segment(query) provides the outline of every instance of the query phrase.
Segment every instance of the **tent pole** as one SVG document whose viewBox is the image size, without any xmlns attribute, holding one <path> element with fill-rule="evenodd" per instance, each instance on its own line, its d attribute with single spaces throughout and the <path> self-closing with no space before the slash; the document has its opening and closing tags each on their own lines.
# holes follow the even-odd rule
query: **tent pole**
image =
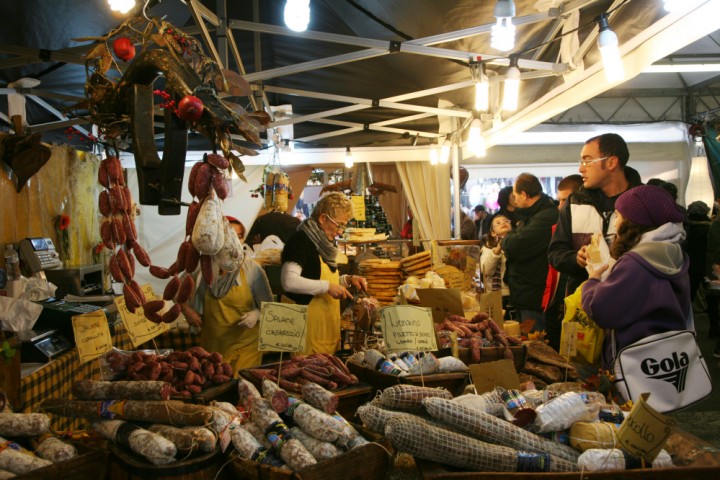
<svg viewBox="0 0 720 480">
<path fill-rule="evenodd" d="M 453 190 L 453 195 L 454 231 L 454 238 L 459 240 L 461 238 L 460 201 L 459 176 L 459 158 L 461 158 L 461 150 L 460 139 L 458 133 L 458 119 L 454 117 L 451 119 L 453 126 L 453 133 L 451 137 L 452 146 L 451 151 Z"/>
</svg>

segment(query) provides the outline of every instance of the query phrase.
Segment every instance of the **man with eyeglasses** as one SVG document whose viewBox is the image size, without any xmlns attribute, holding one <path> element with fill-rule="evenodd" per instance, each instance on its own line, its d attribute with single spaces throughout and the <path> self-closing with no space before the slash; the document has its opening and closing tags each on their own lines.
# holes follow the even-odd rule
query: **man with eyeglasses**
<svg viewBox="0 0 720 480">
<path fill-rule="evenodd" d="M 639 173 L 635 169 L 628 167 L 629 153 L 627 145 L 622 137 L 614 133 L 607 133 L 588 139 L 581 150 L 580 164 L 578 171 L 582 178 L 582 184 L 570 197 L 561 209 L 556 229 L 549 246 L 548 253 L 549 263 L 558 271 L 568 276 L 566 295 L 571 293 L 589 277 L 585 269 L 587 263 L 586 248 L 593 234 L 601 232 L 605 238 L 611 240 L 614 235 L 615 201 L 619 195 L 629 189 L 642 184 Z"/>
</svg>

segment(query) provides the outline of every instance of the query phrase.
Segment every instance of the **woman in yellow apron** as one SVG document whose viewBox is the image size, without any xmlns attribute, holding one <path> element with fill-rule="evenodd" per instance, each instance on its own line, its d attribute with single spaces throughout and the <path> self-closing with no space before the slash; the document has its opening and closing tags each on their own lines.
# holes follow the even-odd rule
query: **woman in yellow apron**
<svg viewBox="0 0 720 480">
<path fill-rule="evenodd" d="M 353 298 L 347 288 L 351 286 L 365 290 L 367 285 L 363 277 L 352 275 L 339 275 L 336 263 L 337 249 L 335 245 L 335 237 L 343 232 L 347 223 L 352 217 L 352 203 L 343 193 L 334 192 L 325 195 L 319 200 L 309 218 L 301 223 L 284 248 L 282 255 L 281 283 L 286 295 L 298 304 L 308 305 L 306 347 L 302 354 L 319 353 L 334 353 L 340 348 L 340 300 L 344 298 Z"/>
<path fill-rule="evenodd" d="M 216 351 L 222 354 L 223 360 L 231 364 L 235 373 L 240 369 L 256 366 L 262 363 L 262 353 L 258 349 L 260 306 L 262 301 L 273 302 L 273 295 L 265 272 L 254 260 L 245 258 L 237 271 L 221 274 L 215 283 L 209 287 L 203 280 L 199 282 L 196 297 L 196 304 L 203 316 L 201 339 L 201 346 L 211 352 Z M 231 217 L 227 217 L 242 241 L 245 229 L 241 222 Z"/>
</svg>

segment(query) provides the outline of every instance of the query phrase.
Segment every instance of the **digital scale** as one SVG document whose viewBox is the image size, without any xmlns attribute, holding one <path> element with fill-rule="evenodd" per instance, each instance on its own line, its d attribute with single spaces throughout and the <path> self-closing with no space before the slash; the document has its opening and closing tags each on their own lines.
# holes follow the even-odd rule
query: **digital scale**
<svg viewBox="0 0 720 480">
<path fill-rule="evenodd" d="M 47 330 L 45 331 L 31 330 L 20 332 L 19 337 L 21 344 L 21 359 L 23 363 L 45 363 L 50 361 L 62 354 L 70 350 L 73 346 L 71 342 L 56 330 Z"/>
</svg>

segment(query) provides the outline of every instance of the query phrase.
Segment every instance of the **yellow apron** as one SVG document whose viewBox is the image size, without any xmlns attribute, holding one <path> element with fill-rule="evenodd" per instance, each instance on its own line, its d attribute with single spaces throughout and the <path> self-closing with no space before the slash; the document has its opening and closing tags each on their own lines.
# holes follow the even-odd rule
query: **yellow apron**
<svg viewBox="0 0 720 480">
<path fill-rule="evenodd" d="M 250 329 L 237 325 L 241 316 L 255 308 L 254 300 L 243 270 L 240 270 L 240 277 L 241 285 L 231 287 L 226 296 L 220 299 L 214 297 L 208 288 L 205 295 L 201 343 L 202 347 L 211 352 L 216 351 L 220 353 L 225 361 L 232 365 L 235 374 L 240 369 L 256 366 L 262 363 L 262 352 L 258 351 L 259 323 Z"/>
<path fill-rule="evenodd" d="M 329 293 L 314 296 L 308 305 L 307 316 L 307 334 L 306 347 L 302 354 L 307 355 L 313 353 L 324 353 L 333 354 L 339 349 L 340 341 L 340 301 L 332 298 Z M 332 284 L 339 284 L 339 271 L 332 272 L 325 262 L 320 257 L 321 271 L 320 279 L 328 281 Z"/>
</svg>

